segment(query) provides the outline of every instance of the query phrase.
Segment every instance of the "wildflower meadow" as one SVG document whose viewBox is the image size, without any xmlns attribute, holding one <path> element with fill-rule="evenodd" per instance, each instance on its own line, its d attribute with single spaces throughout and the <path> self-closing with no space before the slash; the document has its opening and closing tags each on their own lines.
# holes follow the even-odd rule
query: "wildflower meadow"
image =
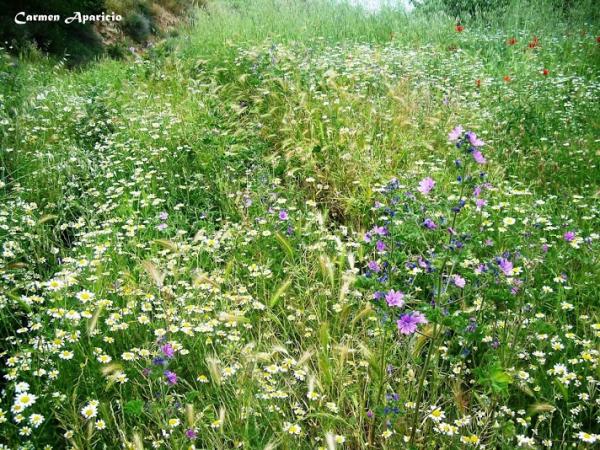
<svg viewBox="0 0 600 450">
<path fill-rule="evenodd" d="M 79 68 L 32 48 L 16 55 L 3 43 L 0 55 L 0 449 L 516 449 L 590 449 L 600 447 L 600 18 L 597 1 L 508 1 L 486 10 L 484 1 L 459 16 L 439 0 L 417 2 L 411 11 L 388 4 L 374 10 L 335 0 L 209 0 L 192 8 L 192 17 L 173 34 L 132 50 L 122 59 L 99 58 Z"/>
</svg>

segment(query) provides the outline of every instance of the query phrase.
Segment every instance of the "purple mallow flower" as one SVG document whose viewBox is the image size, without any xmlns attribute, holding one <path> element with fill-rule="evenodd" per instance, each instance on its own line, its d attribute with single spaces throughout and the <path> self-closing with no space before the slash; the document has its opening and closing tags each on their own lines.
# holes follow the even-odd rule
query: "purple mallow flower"
<svg viewBox="0 0 600 450">
<path fill-rule="evenodd" d="M 472 155 L 475 161 L 479 164 L 485 164 L 486 162 L 486 160 L 482 153 L 478 150 L 474 150 L 472 153 Z"/>
<path fill-rule="evenodd" d="M 288 218 L 289 217 L 287 211 L 285 210 L 281 210 L 279 213 L 279 219 L 283 221 L 286 221 Z"/>
<path fill-rule="evenodd" d="M 379 240 L 378 240 L 376 244 L 376 248 L 378 252 L 382 252 L 385 251 L 386 247 L 385 243 L 383 241 Z"/>
<path fill-rule="evenodd" d="M 465 134 L 465 135 L 469 142 L 473 147 L 480 147 L 484 146 L 485 143 L 480 139 L 477 136 L 474 132 L 470 131 Z"/>
<path fill-rule="evenodd" d="M 428 177 L 420 181 L 418 189 L 419 192 L 424 195 L 428 195 L 430 191 L 434 188 L 436 183 L 432 178 Z"/>
<path fill-rule="evenodd" d="M 403 293 L 399 291 L 395 291 L 392 289 L 386 294 L 385 298 L 389 306 L 401 307 L 404 306 L 404 295 Z"/>
<path fill-rule="evenodd" d="M 456 286 L 460 288 L 464 288 L 466 284 L 466 280 L 462 277 L 459 275 L 454 275 L 453 277 L 453 281 Z"/>
<path fill-rule="evenodd" d="M 425 219 L 422 225 L 428 229 L 432 230 L 437 228 L 437 226 L 433 220 L 429 218 L 428 218 L 426 219 Z"/>
<path fill-rule="evenodd" d="M 370 234 L 373 235 L 378 235 L 383 236 L 387 235 L 387 228 L 384 226 L 375 226 L 370 230 Z"/>
<path fill-rule="evenodd" d="M 175 353 L 175 351 L 171 344 L 167 343 L 161 347 L 161 350 L 166 357 L 169 358 L 173 358 Z"/>
<path fill-rule="evenodd" d="M 572 242 L 575 238 L 575 232 L 571 231 L 566 231 L 568 232 L 564 233 L 563 237 L 566 242 Z"/>
<path fill-rule="evenodd" d="M 499 258 L 497 262 L 502 272 L 507 276 L 512 276 L 513 272 L 513 265 L 508 259 L 504 258 Z"/>
<path fill-rule="evenodd" d="M 400 333 L 407 335 L 414 334 L 417 330 L 418 325 L 427 323 L 427 320 L 423 314 L 419 312 L 415 311 L 414 312 L 407 314 L 402 315 L 398 321 L 397 319 L 397 326 Z"/>
<path fill-rule="evenodd" d="M 373 272 L 378 272 L 381 270 L 380 266 L 377 261 L 371 260 L 367 265 L 368 269 L 372 271 Z"/>
<path fill-rule="evenodd" d="M 193 440 L 194 438 L 195 440 L 197 436 L 197 432 L 193 429 L 189 428 L 191 429 L 187 429 L 185 435 L 186 433 L 186 437 Z"/>
<path fill-rule="evenodd" d="M 456 142 L 460 137 L 464 131 L 464 128 L 459 125 L 453 129 L 448 135 L 448 139 L 453 142 Z"/>
<path fill-rule="evenodd" d="M 173 385 L 177 384 L 177 374 L 174 372 L 168 370 L 164 372 L 164 374 L 167 380 L 168 384 Z"/>
</svg>

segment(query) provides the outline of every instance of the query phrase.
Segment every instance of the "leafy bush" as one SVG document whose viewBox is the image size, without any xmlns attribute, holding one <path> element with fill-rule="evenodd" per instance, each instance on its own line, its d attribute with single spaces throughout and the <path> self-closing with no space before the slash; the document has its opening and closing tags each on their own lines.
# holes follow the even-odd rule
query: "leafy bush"
<svg viewBox="0 0 600 450">
<path fill-rule="evenodd" d="M 147 40 L 151 33 L 151 25 L 149 19 L 141 13 L 134 13 L 125 19 L 123 26 L 124 31 L 137 42 L 143 42 Z"/>
</svg>

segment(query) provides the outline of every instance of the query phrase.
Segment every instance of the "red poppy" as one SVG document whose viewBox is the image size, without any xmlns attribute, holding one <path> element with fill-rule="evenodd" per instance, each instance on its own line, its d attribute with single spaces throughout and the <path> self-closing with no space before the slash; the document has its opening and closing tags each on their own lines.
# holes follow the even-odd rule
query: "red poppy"
<svg viewBox="0 0 600 450">
<path fill-rule="evenodd" d="M 479 88 L 481 85 L 481 80 L 479 79 L 478 78 L 475 82 L 477 88 Z"/>
<path fill-rule="evenodd" d="M 549 75 L 550 71 L 548 69 L 544 68 L 542 72 L 543 75 L 545 76 Z"/>
<path fill-rule="evenodd" d="M 463 26 L 459 24 L 460 25 L 456 25 L 455 28 L 456 32 L 460 32 L 459 33 L 463 31 L 464 30 L 464 26 Z"/>
<path fill-rule="evenodd" d="M 506 74 L 503 78 L 504 81 L 508 83 L 509 82 L 511 81 L 511 77 L 507 75 Z"/>
<path fill-rule="evenodd" d="M 538 47 L 539 43 L 539 38 L 538 40 L 537 36 L 534 36 L 533 40 L 528 44 L 528 47 L 531 49 Z"/>
<path fill-rule="evenodd" d="M 511 46 L 516 44 L 517 42 L 516 38 L 512 37 L 511 38 L 507 40 L 507 44 Z"/>
</svg>

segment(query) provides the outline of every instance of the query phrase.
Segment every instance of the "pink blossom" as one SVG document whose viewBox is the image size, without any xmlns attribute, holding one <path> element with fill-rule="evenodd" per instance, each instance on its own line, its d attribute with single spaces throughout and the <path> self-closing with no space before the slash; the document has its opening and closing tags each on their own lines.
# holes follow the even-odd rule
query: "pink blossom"
<svg viewBox="0 0 600 450">
<path fill-rule="evenodd" d="M 400 307 L 404 306 L 404 302 L 405 303 L 403 299 L 405 294 L 399 291 L 395 291 L 392 289 L 386 294 L 385 298 L 387 302 L 387 304 L 391 307 L 393 306 L 402 308 Z"/>
<path fill-rule="evenodd" d="M 453 278 L 454 283 L 457 287 L 462 288 L 464 288 L 466 284 L 466 280 L 462 277 L 459 275 L 454 275 Z"/>
<path fill-rule="evenodd" d="M 479 164 L 485 164 L 486 162 L 486 160 L 484 156 L 479 150 L 476 150 L 472 152 L 472 155 L 475 161 Z"/>
<path fill-rule="evenodd" d="M 436 183 L 432 178 L 428 177 L 420 181 L 418 189 L 419 192 L 424 195 L 428 195 L 429 193 L 434 187 Z"/>
<path fill-rule="evenodd" d="M 448 135 L 448 139 L 453 142 L 456 142 L 460 137 L 464 131 L 464 128 L 459 125 L 453 129 Z"/>
</svg>

